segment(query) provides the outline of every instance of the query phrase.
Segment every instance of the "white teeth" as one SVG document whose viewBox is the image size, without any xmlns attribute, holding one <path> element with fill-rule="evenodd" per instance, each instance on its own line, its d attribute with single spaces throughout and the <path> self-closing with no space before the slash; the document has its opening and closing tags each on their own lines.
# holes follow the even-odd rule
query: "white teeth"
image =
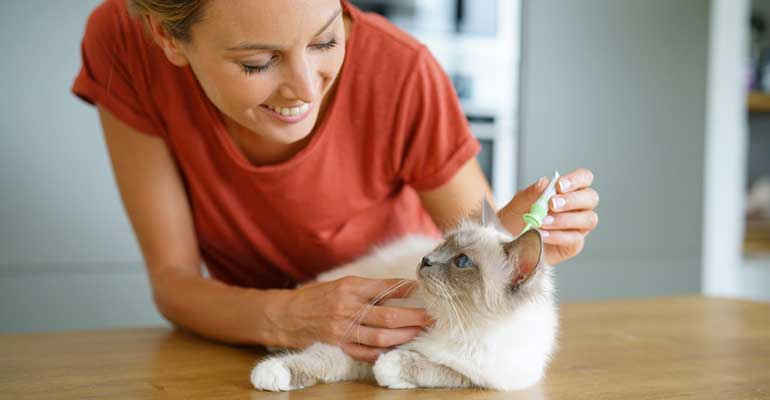
<svg viewBox="0 0 770 400">
<path fill-rule="evenodd" d="M 308 111 L 309 107 L 309 103 L 303 103 L 302 105 L 295 107 L 275 107 L 267 106 L 272 110 L 277 113 L 283 116 L 297 116 L 303 114 Z"/>
</svg>

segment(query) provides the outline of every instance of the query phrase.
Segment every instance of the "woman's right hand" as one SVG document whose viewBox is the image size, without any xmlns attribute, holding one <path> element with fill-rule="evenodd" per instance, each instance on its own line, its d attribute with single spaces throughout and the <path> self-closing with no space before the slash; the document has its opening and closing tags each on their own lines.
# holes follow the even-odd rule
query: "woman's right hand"
<svg viewBox="0 0 770 400">
<path fill-rule="evenodd" d="M 317 341 L 338 345 L 351 357 L 363 361 L 374 362 L 380 353 L 394 346 L 410 341 L 432 322 L 428 314 L 422 309 L 370 305 L 371 299 L 377 299 L 390 290 L 382 299 L 406 297 L 414 285 L 400 284 L 404 280 L 394 279 L 371 279 L 351 276 L 347 276 L 334 281 L 313 283 L 288 292 L 282 301 L 277 301 L 269 318 L 280 333 L 282 345 L 291 348 L 301 348 L 306 347 Z"/>
</svg>

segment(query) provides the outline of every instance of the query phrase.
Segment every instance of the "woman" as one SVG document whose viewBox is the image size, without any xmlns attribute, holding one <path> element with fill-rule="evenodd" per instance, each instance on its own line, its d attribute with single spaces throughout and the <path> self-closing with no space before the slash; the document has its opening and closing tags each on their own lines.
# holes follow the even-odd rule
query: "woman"
<svg viewBox="0 0 770 400">
<path fill-rule="evenodd" d="M 173 323 L 208 337 L 231 343 L 255 343 L 288 348 L 305 346 L 317 340 L 340 344 L 353 358 L 371 361 L 385 348 L 409 341 L 430 321 L 422 309 L 374 307 L 362 321 L 355 339 L 342 337 L 353 316 L 371 299 L 395 282 L 348 277 L 334 282 L 296 286 L 320 273 L 364 254 L 371 246 L 408 233 L 438 234 L 477 206 L 479 193 L 489 194 L 489 187 L 474 157 L 481 146 L 471 134 L 448 79 L 426 48 L 378 16 L 366 14 L 341 0 L 129 0 L 106 0 L 89 18 L 83 42 L 83 66 L 73 86 L 74 93 L 97 106 L 120 193 L 145 259 L 157 309 Z M 545 232 L 547 262 L 554 264 L 580 253 L 586 234 L 596 227 L 598 194 L 591 188 L 592 172 L 580 168 L 562 179 Z M 522 229 L 521 217 L 548 182 L 543 179 L 519 193 L 498 214 L 512 233 Z M 213 280 L 203 276 L 202 262 Z"/>
</svg>

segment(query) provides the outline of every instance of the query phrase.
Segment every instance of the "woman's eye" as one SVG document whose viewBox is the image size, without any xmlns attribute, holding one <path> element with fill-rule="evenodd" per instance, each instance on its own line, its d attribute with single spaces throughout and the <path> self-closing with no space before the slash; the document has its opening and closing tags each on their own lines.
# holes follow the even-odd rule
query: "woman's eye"
<svg viewBox="0 0 770 400">
<path fill-rule="evenodd" d="M 454 258 L 454 264 L 459 268 L 467 268 L 473 266 L 473 263 L 468 256 L 464 254 L 460 254 Z"/>
<path fill-rule="evenodd" d="M 264 72 L 268 70 L 270 68 L 270 64 L 268 63 L 269 64 L 254 66 L 252 65 L 242 64 L 243 71 L 247 74 L 251 74 Z"/>
<path fill-rule="evenodd" d="M 274 63 L 276 58 L 274 55 L 267 63 L 259 65 L 241 64 L 243 71 L 247 74 L 251 74 L 264 72 L 268 70 Z"/>
<path fill-rule="evenodd" d="M 328 50 L 337 46 L 339 44 L 336 40 L 336 38 L 332 38 L 331 40 L 327 42 L 314 45 L 312 46 L 315 48 L 321 50 Z"/>
<path fill-rule="evenodd" d="M 271 68 L 275 62 L 276 57 L 275 56 L 266 63 L 261 65 L 241 64 L 244 73 L 248 75 L 252 74 L 265 72 Z M 314 45 L 312 45 L 312 48 L 323 51 L 331 49 L 338 45 L 336 38 L 333 38 L 327 42 L 322 43 Z"/>
</svg>

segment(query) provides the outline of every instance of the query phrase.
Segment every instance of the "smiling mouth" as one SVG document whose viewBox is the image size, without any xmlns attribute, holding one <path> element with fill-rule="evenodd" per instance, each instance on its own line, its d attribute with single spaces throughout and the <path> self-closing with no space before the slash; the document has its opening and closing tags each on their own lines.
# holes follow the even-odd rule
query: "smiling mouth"
<svg viewBox="0 0 770 400">
<path fill-rule="evenodd" d="M 268 105 L 262 105 L 263 107 L 268 109 L 276 113 L 286 117 L 297 116 L 304 114 L 308 111 L 310 107 L 310 103 L 304 103 L 298 106 L 288 107 L 276 107 Z"/>
<path fill-rule="evenodd" d="M 272 106 L 265 104 L 260 105 L 259 108 L 263 109 L 266 113 L 282 122 L 293 123 L 301 121 L 310 114 L 312 108 L 310 103 L 304 103 L 300 105 L 289 107 L 284 107 Z"/>
</svg>

